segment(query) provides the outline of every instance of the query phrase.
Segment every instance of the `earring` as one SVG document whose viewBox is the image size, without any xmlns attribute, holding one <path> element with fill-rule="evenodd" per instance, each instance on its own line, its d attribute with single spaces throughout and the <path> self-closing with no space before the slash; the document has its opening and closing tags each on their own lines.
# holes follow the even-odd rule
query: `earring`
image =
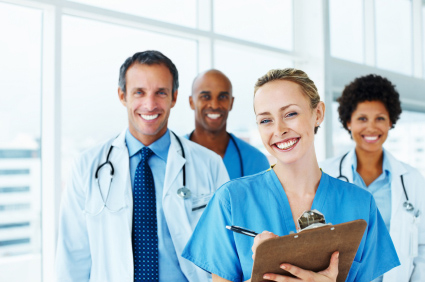
<svg viewBox="0 0 425 282">
<path fill-rule="evenodd" d="M 319 126 L 319 123 L 316 123 L 316 126 Z"/>
<path fill-rule="evenodd" d="M 349 128 L 347 129 L 351 131 L 351 127 L 347 127 Z"/>
</svg>

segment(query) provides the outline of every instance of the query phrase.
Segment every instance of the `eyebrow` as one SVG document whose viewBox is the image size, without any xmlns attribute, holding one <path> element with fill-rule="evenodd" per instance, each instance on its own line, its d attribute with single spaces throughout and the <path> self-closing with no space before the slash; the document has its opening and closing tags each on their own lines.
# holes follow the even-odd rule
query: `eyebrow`
<svg viewBox="0 0 425 282">
<path fill-rule="evenodd" d="M 285 110 L 291 106 L 293 105 L 297 105 L 295 104 L 289 104 L 285 106 L 284 106 L 279 109 L 280 112 Z M 269 112 L 264 112 L 257 114 L 257 116 L 268 115 L 271 113 Z"/>
<path fill-rule="evenodd" d="M 205 90 L 200 92 L 198 93 L 200 94 L 209 94 L 212 92 L 210 91 Z M 230 93 L 227 91 L 222 91 L 218 93 L 221 94 L 225 94 L 230 96 Z"/>
<path fill-rule="evenodd" d="M 143 87 L 136 87 L 132 89 L 132 93 L 133 91 L 137 91 L 141 90 L 144 91 L 147 89 Z M 169 88 L 165 87 L 161 87 L 156 90 L 157 91 L 169 91 Z"/>
</svg>

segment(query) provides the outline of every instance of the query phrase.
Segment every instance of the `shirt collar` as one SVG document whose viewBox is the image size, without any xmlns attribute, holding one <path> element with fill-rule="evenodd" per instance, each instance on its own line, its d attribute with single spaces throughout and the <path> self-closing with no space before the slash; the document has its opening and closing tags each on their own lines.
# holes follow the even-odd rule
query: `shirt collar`
<svg viewBox="0 0 425 282">
<path fill-rule="evenodd" d="M 154 153 L 164 161 L 166 162 L 167 160 L 168 152 L 171 142 L 169 130 L 167 129 L 166 133 L 161 137 L 153 143 L 148 146 Z M 130 133 L 129 129 L 128 128 L 125 135 L 125 139 L 129 153 L 130 158 L 137 154 L 145 146 Z"/>
<path fill-rule="evenodd" d="M 385 173 L 385 175 L 391 177 L 391 166 L 387 155 L 386 154 L 385 150 L 383 150 L 383 166 L 382 168 Z M 357 168 L 357 157 L 355 152 L 354 151 L 352 162 L 352 169 L 353 173 L 356 172 Z"/>
</svg>

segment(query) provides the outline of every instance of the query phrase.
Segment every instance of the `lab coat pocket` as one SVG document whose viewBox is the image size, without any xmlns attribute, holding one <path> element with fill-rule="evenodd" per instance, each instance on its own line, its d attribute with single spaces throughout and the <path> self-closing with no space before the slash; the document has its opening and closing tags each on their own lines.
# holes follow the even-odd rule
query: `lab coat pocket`
<svg viewBox="0 0 425 282">
<path fill-rule="evenodd" d="M 190 208 L 189 208 L 188 212 L 190 215 L 192 228 L 193 230 L 207 205 L 213 195 L 213 193 L 209 193 L 211 194 L 202 194 L 198 196 L 192 197 L 191 202 Z"/>
<path fill-rule="evenodd" d="M 356 276 L 360 267 L 361 263 L 358 262 L 354 260 L 352 263 L 349 273 L 347 277 L 346 282 L 350 282 L 355 281 Z"/>
</svg>

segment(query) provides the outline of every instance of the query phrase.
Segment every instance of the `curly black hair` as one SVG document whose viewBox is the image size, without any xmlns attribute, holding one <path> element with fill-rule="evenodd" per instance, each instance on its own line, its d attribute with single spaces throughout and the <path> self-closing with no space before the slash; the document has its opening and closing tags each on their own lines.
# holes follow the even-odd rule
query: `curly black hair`
<svg viewBox="0 0 425 282">
<path fill-rule="evenodd" d="M 399 118 L 402 111 L 399 96 L 400 96 L 395 87 L 389 80 L 381 76 L 374 74 L 370 74 L 365 76 L 359 77 L 347 85 L 345 87 L 341 95 L 337 100 L 339 103 L 338 111 L 339 115 L 339 119 L 345 129 L 350 133 L 351 133 L 346 124 L 351 120 L 352 113 L 356 110 L 358 104 L 365 101 L 378 101 L 382 102 L 388 111 L 391 123 L 393 128 Z"/>
</svg>

